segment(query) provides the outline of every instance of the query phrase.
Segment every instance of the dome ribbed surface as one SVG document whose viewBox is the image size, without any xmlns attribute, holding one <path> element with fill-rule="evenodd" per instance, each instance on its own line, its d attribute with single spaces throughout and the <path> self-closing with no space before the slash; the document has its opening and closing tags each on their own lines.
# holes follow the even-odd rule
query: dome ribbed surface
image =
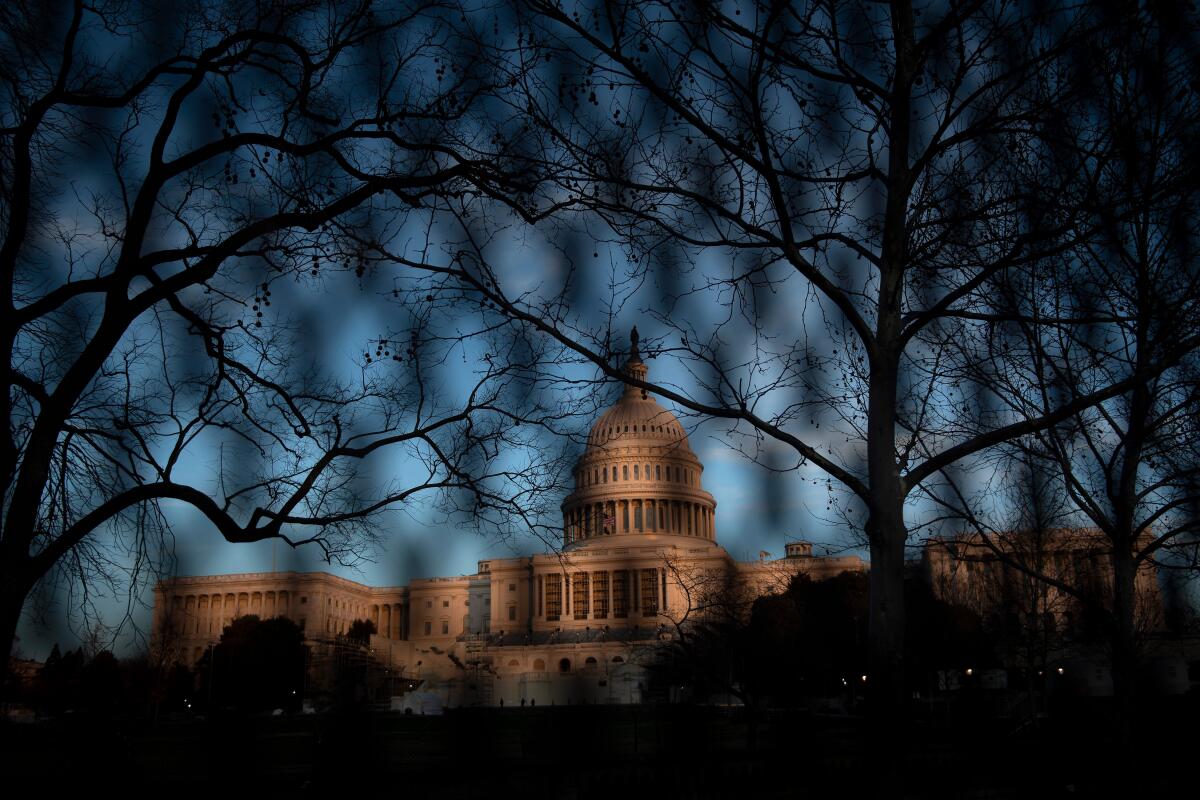
<svg viewBox="0 0 1200 800">
<path fill-rule="evenodd" d="M 674 414 L 660 405 L 640 389 L 628 387 L 617 403 L 602 414 L 592 428 L 588 438 L 588 446 L 603 446 L 610 443 L 617 446 L 639 446 L 675 447 L 690 449 L 685 431 Z"/>
</svg>

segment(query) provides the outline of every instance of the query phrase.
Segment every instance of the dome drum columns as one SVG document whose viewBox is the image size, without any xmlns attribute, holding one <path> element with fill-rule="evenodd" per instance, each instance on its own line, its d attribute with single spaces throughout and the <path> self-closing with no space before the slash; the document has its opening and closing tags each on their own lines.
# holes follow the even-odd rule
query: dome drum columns
<svg viewBox="0 0 1200 800">
<path fill-rule="evenodd" d="M 714 508 L 704 503 L 669 499 L 641 498 L 600 501 L 564 508 L 565 543 L 569 545 L 584 540 L 602 536 L 636 534 L 662 534 L 692 536 L 715 541 Z"/>
</svg>

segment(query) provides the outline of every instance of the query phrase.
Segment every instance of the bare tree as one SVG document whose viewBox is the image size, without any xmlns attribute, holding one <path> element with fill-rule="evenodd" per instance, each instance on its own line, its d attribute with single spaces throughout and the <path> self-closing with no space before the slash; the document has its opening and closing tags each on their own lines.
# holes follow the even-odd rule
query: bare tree
<svg viewBox="0 0 1200 800">
<path fill-rule="evenodd" d="M 817 473 L 846 490 L 845 522 L 869 544 L 871 559 L 871 690 L 883 719 L 904 705 L 904 564 L 910 527 L 905 511 L 917 488 L 942 469 L 1014 437 L 1044 428 L 1127 388 L 1136 378 L 1083 392 L 1032 417 L 1017 416 L 994 399 L 977 366 L 988 359 L 986 332 L 1007 313 L 993 302 L 996 282 L 1063 248 L 1078 225 L 1082 164 L 1065 162 L 1035 191 L 1018 179 L 1012 164 L 1044 157 L 1052 117 L 1077 98 L 1062 57 L 1101 23 L 1086 10 L 1069 4 L 854 2 L 700 4 L 647 2 L 567 4 L 529 0 L 496 70 L 522 91 L 512 96 L 531 160 L 547 164 L 548 181 L 523 202 L 527 213 L 553 208 L 560 223 L 550 241 L 563 268 L 541 286 L 508 269 L 489 244 L 466 239 L 455 263 L 442 273 L 447 282 L 549 338 L 577 363 L 659 395 L 698 415 L 727 420 L 749 453 L 777 472 Z M 648 335 L 642 352 L 672 360 L 690 375 L 687 386 L 623 376 L 613 356 L 615 324 L 635 312 Z M 581 371 L 562 371 L 562 385 L 579 385 Z M 602 250 L 611 266 L 597 271 Z"/>
<path fill-rule="evenodd" d="M 744 646 L 753 604 L 759 593 L 744 583 L 733 564 L 689 561 L 669 555 L 664 561 L 672 584 L 680 589 L 682 601 L 663 614 L 670 623 L 668 643 L 657 656 L 667 667 L 687 675 L 693 688 L 702 691 L 724 693 L 737 698 L 748 708 L 754 708 L 753 687 L 744 680 L 744 664 L 759 654 L 748 652 Z"/>
<path fill-rule="evenodd" d="M 1077 240 L 1065 258 L 1045 263 L 1000 288 L 1014 308 L 1013 325 L 997 326 L 996 396 L 1016 413 L 1036 418 L 1103 385 L 1125 384 L 1125 391 L 1011 444 L 1003 457 L 1049 476 L 1044 486 L 1024 498 L 1024 504 L 1040 503 L 1046 493 L 1065 495 L 1076 522 L 1096 531 L 1095 552 L 1104 561 L 1097 587 L 1089 576 L 1022 565 L 1024 570 L 1071 594 L 1104 619 L 1111 650 L 1114 687 L 1128 713 L 1136 685 L 1139 631 L 1161 613 L 1157 585 L 1143 580 L 1172 549 L 1193 550 L 1197 532 L 1195 513 L 1200 496 L 1200 441 L 1196 415 L 1200 396 L 1200 328 L 1196 325 L 1200 278 L 1195 259 L 1200 190 L 1191 151 L 1200 127 L 1194 44 L 1198 24 L 1194 15 L 1169 6 L 1121 6 L 1102 34 L 1080 53 L 1085 99 L 1063 118 L 1058 159 L 1084 164 L 1090 198 Z M 994 535 L 997 517 L 985 513 L 987 489 L 968 498 L 961 479 L 949 479 L 946 506 L 964 510 L 979 533 Z M 1087 320 L 1086 324 L 1032 324 L 1036 320 Z M 1016 535 L 1029 535 L 1030 528 L 1018 526 Z"/>
<path fill-rule="evenodd" d="M 6 370 L 2 533 L 0 537 L 0 638 L 7 656 L 27 596 L 46 576 L 67 575 L 86 596 L 99 579 L 144 579 L 160 546 L 170 548 L 166 500 L 192 507 L 231 543 L 270 539 L 319 546 L 328 560 L 348 562 L 367 554 L 381 513 L 430 491 L 500 533 L 535 517 L 559 467 L 549 450 L 530 449 L 542 420 L 521 417 L 525 372 L 541 354 L 410 292 L 401 275 L 380 286 L 372 247 L 399 237 L 417 252 L 437 243 L 435 200 L 466 209 L 480 199 L 520 194 L 529 174 L 513 176 L 502 143 L 487 140 L 478 123 L 495 76 L 459 57 L 475 37 L 455 2 L 281 1 L 253 4 L 75 3 L 65 16 L 54 4 L 14 3 L 0 13 L 0 204 Z M 361 288 L 346 317 L 375 298 L 394 303 L 380 335 L 362 343 L 362 358 L 328 359 L 305 311 L 308 292 L 332 292 L 339 284 Z M 396 477 L 383 461 L 392 452 L 418 467 Z M 496 357 L 459 363 L 476 343 Z"/>
<path fill-rule="evenodd" d="M 1052 659 L 1064 653 L 1065 633 L 1081 615 L 1076 598 L 1041 579 L 1043 575 L 1057 575 L 1064 561 L 1082 553 L 1092 558 L 1094 540 L 1080 541 L 1072 529 L 1069 502 L 1040 463 L 1014 464 L 992 476 L 996 493 L 1006 495 L 1003 501 L 1010 510 L 1002 530 L 989 531 L 987 537 L 973 534 L 931 537 L 926 543 L 923 562 L 935 596 L 978 613 L 1008 667 L 1022 671 L 1033 714 L 1043 707 L 1044 679 Z"/>
</svg>

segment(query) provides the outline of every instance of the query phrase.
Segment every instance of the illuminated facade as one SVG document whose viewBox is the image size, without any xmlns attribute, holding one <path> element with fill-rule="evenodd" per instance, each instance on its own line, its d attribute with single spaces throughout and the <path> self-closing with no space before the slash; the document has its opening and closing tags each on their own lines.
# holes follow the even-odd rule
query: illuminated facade
<svg viewBox="0 0 1200 800">
<path fill-rule="evenodd" d="M 642 390 L 627 384 L 619 401 L 597 419 L 575 471 L 575 489 L 562 503 L 564 540 L 561 552 L 481 562 L 473 575 L 415 580 L 403 587 L 373 588 L 324 573 L 266 573 L 176 578 L 156 586 L 154 628 L 157 642 L 183 661 L 196 660 L 232 619 L 245 614 L 289 617 L 315 642 L 334 638 L 358 619 L 369 619 L 378 630 L 369 643 L 376 659 L 403 675 L 420 680 L 424 691 L 404 702 L 419 704 L 627 703 L 640 701 L 645 687 L 643 657 L 701 607 L 700 595 L 714 586 L 733 587 L 744 600 L 781 589 L 800 571 L 818 579 L 867 567 L 859 557 L 814 557 L 807 542 L 790 543 L 785 558 L 739 564 L 716 542 L 715 499 L 702 485 L 703 468 L 677 418 Z M 648 370 L 637 352 L 636 341 L 625 374 L 644 380 Z"/>
</svg>

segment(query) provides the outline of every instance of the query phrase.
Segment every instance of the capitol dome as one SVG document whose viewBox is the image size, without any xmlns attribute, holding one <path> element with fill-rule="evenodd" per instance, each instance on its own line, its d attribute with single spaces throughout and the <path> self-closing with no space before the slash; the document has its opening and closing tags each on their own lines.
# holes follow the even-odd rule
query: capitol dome
<svg viewBox="0 0 1200 800">
<path fill-rule="evenodd" d="M 690 447 L 685 430 L 677 418 L 641 388 L 627 383 L 619 400 L 599 417 L 589 433 L 586 450 L 575 467 L 575 489 L 563 503 L 565 548 L 577 548 L 600 542 L 614 544 L 612 536 L 681 536 L 715 540 L 715 499 L 700 485 L 703 466 Z M 623 370 L 632 379 L 646 381 L 648 370 L 639 355 L 635 328 L 631 355 Z"/>
</svg>

